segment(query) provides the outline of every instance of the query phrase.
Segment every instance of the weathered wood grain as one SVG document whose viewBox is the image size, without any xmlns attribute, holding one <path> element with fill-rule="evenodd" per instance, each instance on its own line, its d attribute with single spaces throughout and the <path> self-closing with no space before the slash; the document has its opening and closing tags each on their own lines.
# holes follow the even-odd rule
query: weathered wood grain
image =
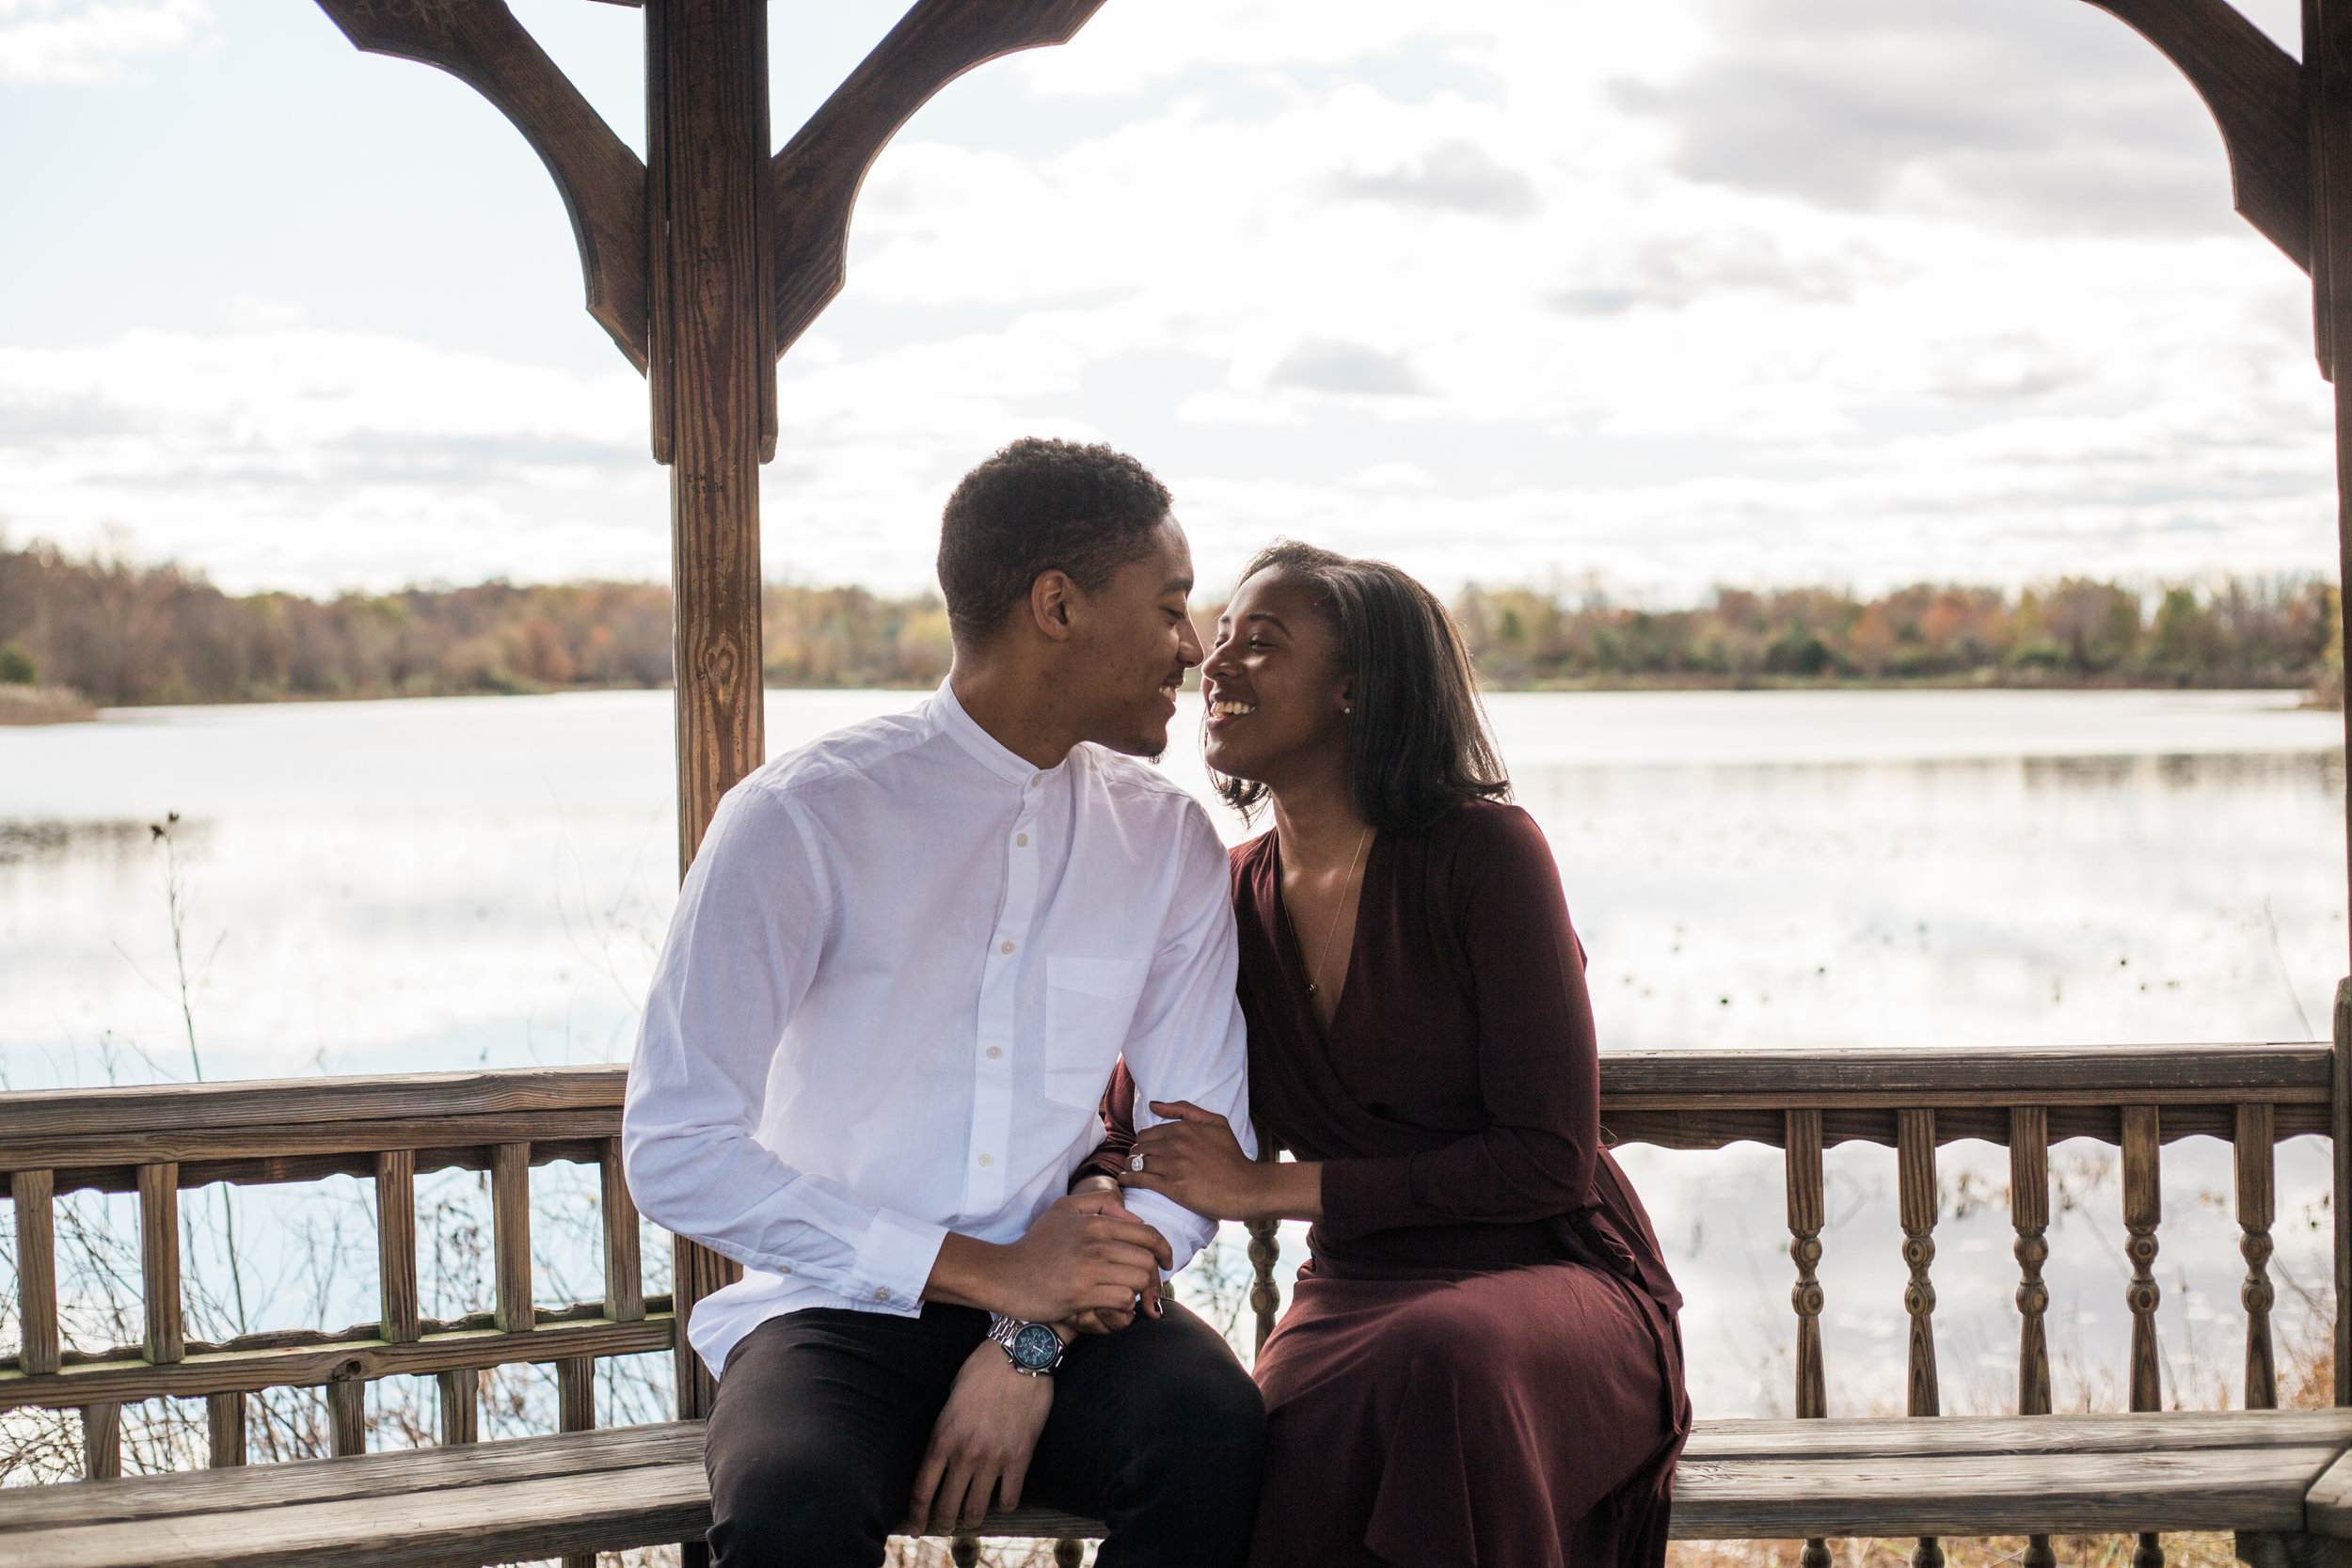
<svg viewBox="0 0 2352 1568">
<path fill-rule="evenodd" d="M 1944 1417 L 1930 1421 L 1902 1417 L 1835 1418 L 1825 1420 L 1767 1419 L 1699 1420 L 1686 1445 L 1685 1454 L 1704 1459 L 1976 1456 L 1986 1457 L 2065 1454 L 2189 1452 L 2210 1449 L 2352 1447 L 2352 1411 L 2282 1410 L 2270 1412 L 2218 1411 L 2140 1414 L 2069 1414 L 2054 1417 Z"/>
<path fill-rule="evenodd" d="M 332 1453 L 340 1458 L 366 1453 L 365 1407 L 365 1382 L 358 1377 L 336 1379 L 326 1384 L 326 1394 Z"/>
<path fill-rule="evenodd" d="M 2178 1413 L 2126 1417 L 1700 1422 L 1678 1480 L 1673 1532 L 1681 1539 L 2114 1532 L 2143 1521 L 2164 1529 L 2294 1530 L 2303 1526 L 2305 1492 L 2312 1492 L 2312 1528 L 2352 1531 L 2351 1478 L 2329 1474 L 2352 1438 L 2352 1418 L 2339 1412 Z M 357 1565 L 420 1563 L 458 1557 L 509 1560 L 621 1548 L 690 1535 L 707 1523 L 699 1424 L 687 1423 L 446 1449 L 48 1489 L 0 1514 L 0 1565 L 154 1563 L 171 1565 L 342 1561 Z M 984 1535 L 1100 1536 L 1094 1522 L 1026 1510 L 991 1519 Z"/>
<path fill-rule="evenodd" d="M 2276 1376 L 2270 1321 L 2276 1294 L 2266 1270 L 2274 1246 L 2270 1232 L 2275 1214 L 2275 1107 L 2265 1104 L 2239 1106 L 2233 1148 L 2236 1212 L 2242 1234 L 2239 1249 L 2249 1270 L 2241 1288 L 2241 1304 L 2247 1314 L 2244 1374 L 2244 1403 L 2248 1409 L 2273 1409 L 2277 1405 Z"/>
<path fill-rule="evenodd" d="M 213 1468 L 232 1468 L 246 1465 L 246 1439 L 247 1407 L 246 1396 L 242 1391 L 207 1395 L 208 1463 Z"/>
<path fill-rule="evenodd" d="M 662 315 L 656 346 L 664 376 L 652 387 L 654 424 L 668 433 L 673 552 L 679 871 L 684 875 L 723 792 L 764 760 L 758 467 L 772 445 L 775 374 L 772 188 L 769 168 L 766 7 L 762 0 L 655 0 L 646 6 L 650 166 L 657 171 L 654 266 Z"/>
<path fill-rule="evenodd" d="M 2277 1530 L 2301 1528 L 2304 1492 L 2335 1456 L 2329 1447 L 2150 1453 L 2052 1454 L 2025 1466 L 2007 1457 L 1947 1456 L 1819 1460 L 1752 1458 L 1736 1463 L 1688 1459 L 1678 1467 L 1672 1532 L 1677 1538 L 1918 1537 L 2132 1532 L 2146 1525 L 2160 1530 Z"/>
<path fill-rule="evenodd" d="M 1818 1110 L 1785 1112 L 1785 1174 L 1787 1223 L 1791 1238 L 1789 1250 L 1798 1275 L 1790 1295 L 1798 1327 L 1794 1391 L 1796 1416 L 1804 1418 L 1823 1418 L 1827 1414 L 1820 1318 L 1825 1302 L 1817 1271 L 1823 1250 L 1819 1237 L 1825 1219 L 1820 1117 Z"/>
<path fill-rule="evenodd" d="M 1719 1110 L 1907 1106 L 1941 1110 L 1956 1105 L 1993 1106 L 2199 1102 L 2235 1103 L 2249 1101 L 2327 1103 L 2330 1087 L 2328 1046 L 2317 1044 L 2216 1044 L 2147 1046 L 2029 1046 L 1931 1050 L 1887 1047 L 1759 1051 L 1651 1049 L 1606 1052 L 1599 1058 L 1603 1094 L 1612 1110 L 1706 1108 Z"/>
<path fill-rule="evenodd" d="M 438 1410 L 438 1440 L 444 1448 L 465 1448 L 477 1443 L 481 1372 L 471 1366 L 443 1370 L 437 1377 Z"/>
<path fill-rule="evenodd" d="M 2352 1304 L 2352 977 L 2339 982 L 2333 1008 L 2333 1077 L 2331 1109 L 2331 1150 L 2334 1301 Z M 2352 1311 L 2338 1310 L 2333 1325 L 2334 1402 L 2338 1407 L 2352 1406 Z M 2346 167 L 2352 168 L 2352 5 L 2333 13 L 2340 24 L 2338 42 L 2345 68 L 2341 79 L 2345 114 L 2343 123 Z M 2338 414 L 2340 456 L 2344 433 L 2352 424 L 2341 405 Z M 2346 250 L 2352 250 L 2352 223 L 2346 223 Z M 2346 703 L 2347 724 L 2352 724 L 2352 703 Z M 2352 270 L 2352 256 L 2347 256 L 2348 270 Z"/>
<path fill-rule="evenodd" d="M 88 1481 L 118 1480 L 121 1474 L 120 1437 L 120 1408 L 119 1403 L 108 1402 L 85 1405 L 80 1410 L 83 1436 L 84 1476 Z"/>
<path fill-rule="evenodd" d="M 2042 1274 L 2049 1253 L 2046 1233 L 2049 1217 L 2046 1112 L 2037 1106 L 2010 1111 L 2010 1207 L 2020 1280 L 2015 1298 L 2020 1316 L 2018 1412 L 2021 1416 L 2046 1415 L 2051 1409 L 2051 1384 L 2045 1321 L 2050 1293 Z"/>
<path fill-rule="evenodd" d="M 417 1150 L 419 1170 L 454 1167 L 489 1168 L 491 1149 L 501 1143 L 548 1140 L 574 1144 L 577 1158 L 595 1160 L 595 1143 L 614 1133 L 619 1120 L 618 1111 L 579 1109 L 462 1117 L 424 1117 L 409 1120 L 152 1132 L 127 1123 L 124 1131 L 109 1135 L 56 1139 L 25 1145 L 21 1153 L 0 1157 L 54 1168 L 59 1189 L 105 1183 L 87 1180 L 86 1173 L 118 1166 L 202 1161 L 234 1163 L 312 1154 L 348 1154 L 356 1157 L 341 1167 L 357 1174 L 372 1174 L 375 1151 L 394 1148 Z M 453 1148 L 485 1151 L 473 1160 L 433 1161 L 432 1150 Z M 180 1185 L 194 1185 L 183 1171 Z M 326 1173 L 305 1171 L 300 1180 Z"/>
<path fill-rule="evenodd" d="M 645 1309 L 642 1279 L 640 1215 L 627 1184 L 620 1140 L 616 1137 L 604 1140 L 599 1152 L 600 1182 L 600 1214 L 604 1249 L 607 1315 L 618 1323 L 643 1319 Z"/>
<path fill-rule="evenodd" d="M 181 1273 L 177 1171 L 171 1164 L 143 1165 L 138 1172 L 139 1214 L 146 1356 L 158 1365 L 178 1362 L 183 1354 L 183 1306 Z"/>
<path fill-rule="evenodd" d="M 2333 1539 L 2352 1539 L 2352 1453 L 2338 1457 L 2308 1491 L 2306 1500 L 2306 1528 L 2311 1533 Z"/>
<path fill-rule="evenodd" d="M 776 196 L 774 352 L 784 354 L 839 292 L 846 278 L 847 237 L 857 196 L 868 169 L 884 146 L 912 115 L 952 80 L 990 59 L 1025 49 L 1066 43 L 1101 6 L 1104 0 L 920 0 L 798 131 L 772 162 Z"/>
<path fill-rule="evenodd" d="M 472 86 L 516 126 L 548 169 L 571 220 L 581 267 L 587 309 L 636 368 L 647 365 L 645 258 L 643 241 L 646 169 L 500 0 L 422 0 L 405 4 L 378 0 L 319 0 L 320 6 L 359 50 L 433 64 Z"/>
<path fill-rule="evenodd" d="M 440 1073 L 394 1074 L 10 1092 L 0 1096 L 0 1151 L 55 1138 L 115 1133 L 130 1123 L 151 1132 L 285 1127 L 310 1122 L 389 1121 L 601 1108 L 618 1111 L 626 1092 L 626 1067 L 601 1065 L 585 1067 L 534 1068 Z"/>
<path fill-rule="evenodd" d="M 528 1331 L 536 1323 L 532 1303 L 533 1286 L 530 1201 L 530 1149 L 528 1144 L 513 1143 L 499 1146 L 494 1152 L 491 1187 L 497 1327 L 511 1333 Z"/>
<path fill-rule="evenodd" d="M 2133 1325 L 2129 1384 L 2130 1408 L 2137 1412 L 2161 1409 L 2160 1371 L 2155 1316 L 2161 1293 L 2152 1270 L 2158 1250 L 2157 1228 L 2162 1221 L 2157 1108 L 2138 1105 L 2124 1110 L 2122 1153 L 2123 1218 L 2127 1232 L 2125 1251 L 2134 1270 L 2124 1294 Z"/>
<path fill-rule="evenodd" d="M 60 1363 L 61 1342 L 57 1312 L 53 1177 L 47 1169 L 18 1172 L 11 1187 L 16 1225 L 17 1295 L 20 1335 L 19 1365 L 28 1373 L 54 1374 Z"/>
<path fill-rule="evenodd" d="M 2208 107 L 2221 134 L 2232 174 L 2234 209 L 2299 266 L 2312 271 L 2312 161 L 2304 117 L 2301 71 L 2296 60 L 2225 0 L 2090 0 L 2140 32 L 2182 71 Z"/>
<path fill-rule="evenodd" d="M 678 1323 L 690 1323 L 693 1304 L 741 1276 L 739 1264 L 682 1237 L 673 1236 L 673 1293 Z M 681 1330 L 676 1338 L 675 1370 L 680 1419 L 706 1418 L 715 1398 L 715 1381 Z"/>
<path fill-rule="evenodd" d="M 574 1355 L 610 1356 L 670 1351 L 678 1341 L 674 1315 L 663 1310 L 637 1323 L 616 1323 L 599 1317 L 537 1325 L 536 1330 L 508 1334 L 492 1328 L 424 1335 L 412 1343 L 390 1344 L 374 1338 L 283 1349 L 189 1355 L 176 1365 L 151 1366 L 142 1361 L 104 1361 L 68 1366 L 55 1375 L 0 1371 L 0 1410 L 32 1406 L 68 1408 L 99 1401 L 135 1401 L 157 1397 L 192 1397 L 280 1386 L 317 1386 L 347 1374 L 373 1380 L 392 1375 L 425 1375 L 462 1367 L 556 1361 Z"/>
<path fill-rule="evenodd" d="M 414 1185 L 416 1151 L 400 1148 L 377 1154 L 374 1159 L 379 1259 L 380 1335 L 387 1342 L 403 1343 L 416 1340 L 421 1333 L 417 1265 L 417 1242 Z"/>
</svg>

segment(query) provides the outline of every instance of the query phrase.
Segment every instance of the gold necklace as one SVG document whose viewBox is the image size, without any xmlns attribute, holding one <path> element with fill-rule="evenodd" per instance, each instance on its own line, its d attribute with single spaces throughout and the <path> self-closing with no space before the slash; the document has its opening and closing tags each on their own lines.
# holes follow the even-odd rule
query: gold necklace
<svg viewBox="0 0 2352 1568">
<path fill-rule="evenodd" d="M 1341 919 L 1344 911 L 1346 895 L 1353 883 L 1372 832 L 1371 826 L 1367 825 L 1360 837 L 1336 906 L 1333 919 L 1314 969 L 1308 974 L 1307 994 L 1313 995 L 1317 990 L 1313 974 L 1327 965 L 1330 949 L 1335 941 Z"/>
</svg>

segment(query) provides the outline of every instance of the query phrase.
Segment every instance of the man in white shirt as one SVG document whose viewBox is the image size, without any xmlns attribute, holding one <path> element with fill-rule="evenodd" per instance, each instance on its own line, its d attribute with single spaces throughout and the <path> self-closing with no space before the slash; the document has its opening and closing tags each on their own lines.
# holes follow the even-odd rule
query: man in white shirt
<svg viewBox="0 0 2352 1568">
<path fill-rule="evenodd" d="M 720 1380 L 707 1444 L 717 1563 L 873 1568 L 894 1529 L 972 1526 L 1024 1497 L 1106 1521 L 1101 1568 L 1242 1563 L 1255 1510 L 1264 1416 L 1257 1390 L 1216 1332 L 1159 1292 L 1161 1280 L 1209 1241 L 1215 1227 L 1151 1193 L 1066 1195 L 1073 1172 L 1101 1140 L 1098 1100 L 1122 1053 L 1138 1085 L 1137 1104 L 1185 1100 L 1249 1127 L 1227 858 L 1200 804 L 1141 760 L 1164 751 L 1175 689 L 1202 655 L 1189 617 L 1190 554 L 1165 489 L 1141 465 L 1104 447 L 1025 439 L 965 476 L 946 509 L 938 567 L 956 642 L 950 677 L 920 708 L 836 732 L 765 765 L 727 793 L 689 874 L 649 998 L 628 1087 L 623 1136 L 630 1188 L 645 1213 L 744 1265 L 744 1277 L 696 1306 L 689 1338 Z"/>
</svg>

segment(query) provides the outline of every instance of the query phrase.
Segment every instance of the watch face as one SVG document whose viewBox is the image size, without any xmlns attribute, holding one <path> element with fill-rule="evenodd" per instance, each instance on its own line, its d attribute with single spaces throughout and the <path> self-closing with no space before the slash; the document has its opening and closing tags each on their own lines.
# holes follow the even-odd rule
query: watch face
<svg viewBox="0 0 2352 1568">
<path fill-rule="evenodd" d="M 1062 1343 L 1053 1328 L 1046 1324 L 1031 1323 L 1025 1326 L 1014 1336 L 1009 1350 L 1017 1365 L 1027 1370 L 1041 1371 L 1052 1367 L 1061 1354 Z"/>
</svg>

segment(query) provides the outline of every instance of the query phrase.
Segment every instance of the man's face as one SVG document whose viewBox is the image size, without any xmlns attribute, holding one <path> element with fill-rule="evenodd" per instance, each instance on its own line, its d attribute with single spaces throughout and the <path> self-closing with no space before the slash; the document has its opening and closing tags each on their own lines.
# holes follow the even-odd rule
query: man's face
<svg viewBox="0 0 2352 1568">
<path fill-rule="evenodd" d="M 1193 575 L 1188 540 L 1171 516 L 1158 525 L 1144 554 L 1122 566 L 1098 593 L 1073 590 L 1072 628 L 1057 703 L 1085 738 L 1127 754 L 1156 756 L 1168 747 L 1168 726 L 1186 671 L 1200 664 L 1203 654 L 1187 609 Z"/>
</svg>

